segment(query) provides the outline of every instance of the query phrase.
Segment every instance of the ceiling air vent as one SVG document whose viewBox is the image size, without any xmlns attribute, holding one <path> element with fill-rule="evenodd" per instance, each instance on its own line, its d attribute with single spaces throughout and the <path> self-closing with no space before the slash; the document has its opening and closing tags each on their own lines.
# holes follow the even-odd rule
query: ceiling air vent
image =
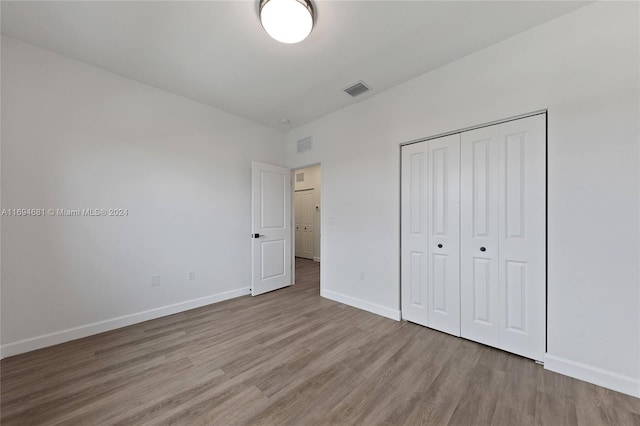
<svg viewBox="0 0 640 426">
<path fill-rule="evenodd" d="M 345 89 L 344 90 L 346 93 L 353 97 L 355 97 L 364 93 L 370 90 L 370 86 L 369 88 L 364 82 L 360 81 Z"/>
<path fill-rule="evenodd" d="M 297 153 L 301 153 L 312 149 L 312 139 L 311 137 L 307 137 L 305 138 L 297 141 Z"/>
</svg>

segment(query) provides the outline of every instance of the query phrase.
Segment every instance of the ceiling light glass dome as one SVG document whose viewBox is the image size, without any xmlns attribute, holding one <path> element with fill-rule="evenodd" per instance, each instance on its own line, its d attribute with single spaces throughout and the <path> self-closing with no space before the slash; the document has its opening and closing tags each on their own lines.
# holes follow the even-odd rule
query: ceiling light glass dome
<svg viewBox="0 0 640 426">
<path fill-rule="evenodd" d="M 314 19 L 314 11 L 310 1 L 306 0 L 261 0 L 260 5 L 260 19 L 263 27 L 268 34 L 277 41 L 290 44 L 297 43 L 305 39 L 310 33 L 313 27 Z"/>
</svg>

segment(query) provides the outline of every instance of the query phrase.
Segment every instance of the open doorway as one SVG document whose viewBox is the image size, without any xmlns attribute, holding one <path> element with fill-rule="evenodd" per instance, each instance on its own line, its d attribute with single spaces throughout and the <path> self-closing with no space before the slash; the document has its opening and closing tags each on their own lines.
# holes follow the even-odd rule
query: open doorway
<svg viewBox="0 0 640 426">
<path fill-rule="evenodd" d="M 302 284 L 317 287 L 318 292 L 320 287 L 321 236 L 321 165 L 316 165 L 294 170 L 293 174 L 294 192 L 293 203 L 294 211 L 293 218 L 294 256 L 296 284 Z"/>
</svg>

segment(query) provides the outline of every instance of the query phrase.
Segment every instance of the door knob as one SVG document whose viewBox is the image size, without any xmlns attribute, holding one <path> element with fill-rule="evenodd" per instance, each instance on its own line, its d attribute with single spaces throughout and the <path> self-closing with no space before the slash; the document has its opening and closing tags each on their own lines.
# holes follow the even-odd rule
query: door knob
<svg viewBox="0 0 640 426">
<path fill-rule="evenodd" d="M 442 248 L 444 246 L 442 244 L 438 244 L 437 246 L 438 248 Z"/>
<path fill-rule="evenodd" d="M 484 247 L 480 247 L 480 251 L 485 252 L 486 250 L 486 248 Z"/>
<path fill-rule="evenodd" d="M 252 238 L 259 238 L 265 236 L 262 234 L 254 233 L 256 234 L 252 234 Z"/>
</svg>

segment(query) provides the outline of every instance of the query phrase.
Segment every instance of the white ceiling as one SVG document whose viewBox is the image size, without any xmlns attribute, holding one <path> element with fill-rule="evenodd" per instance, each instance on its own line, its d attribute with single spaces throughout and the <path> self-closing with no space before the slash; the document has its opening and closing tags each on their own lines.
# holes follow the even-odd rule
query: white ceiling
<svg viewBox="0 0 640 426">
<path fill-rule="evenodd" d="M 274 127 L 282 127 L 280 120 L 287 117 L 294 127 L 308 122 L 580 7 L 588 2 L 564 1 L 447 1 L 314 1 L 317 14 L 316 25 L 308 39 L 296 45 L 281 44 L 269 38 L 258 21 L 257 0 L 196 2 L 174 1 L 111 1 L 63 2 L 3 1 L 1 13 L 3 34 L 142 82 L 155 86 Z M 344 88 L 361 79 L 374 88 L 371 92 L 354 99 L 342 92 Z"/>
</svg>

